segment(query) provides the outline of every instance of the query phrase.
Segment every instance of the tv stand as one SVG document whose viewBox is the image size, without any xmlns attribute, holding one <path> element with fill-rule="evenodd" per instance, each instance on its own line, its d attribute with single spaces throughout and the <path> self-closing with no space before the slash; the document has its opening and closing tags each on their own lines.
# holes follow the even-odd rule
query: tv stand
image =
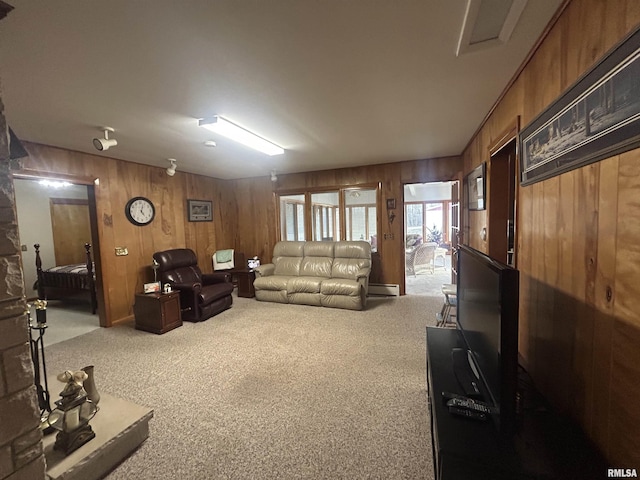
<svg viewBox="0 0 640 480">
<path fill-rule="evenodd" d="M 427 391 L 431 422 L 432 441 L 435 475 L 436 480 L 468 478 L 477 480 L 545 478 L 556 479 L 578 478 L 582 479 L 601 478 L 606 475 L 606 463 L 581 432 L 566 419 L 542 408 L 526 409 L 521 417 L 519 430 L 511 437 L 501 437 L 493 421 L 482 422 L 451 414 L 442 395 L 443 392 L 466 395 L 456 377 L 452 360 L 452 352 L 456 349 L 462 349 L 465 362 L 467 353 L 463 346 L 461 336 L 456 329 L 427 327 Z M 533 392 L 521 392 L 528 398 L 539 397 Z"/>
</svg>

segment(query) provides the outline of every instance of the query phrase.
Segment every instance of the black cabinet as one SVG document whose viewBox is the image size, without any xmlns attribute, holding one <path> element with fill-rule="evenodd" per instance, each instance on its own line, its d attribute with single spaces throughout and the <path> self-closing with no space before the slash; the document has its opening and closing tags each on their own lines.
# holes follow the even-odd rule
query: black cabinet
<svg viewBox="0 0 640 480">
<path fill-rule="evenodd" d="M 607 470 L 606 462 L 576 426 L 568 419 L 554 413 L 540 400 L 527 406 L 520 417 L 521 426 L 514 437 L 502 438 L 492 421 L 480 421 L 452 415 L 442 397 L 442 391 L 463 395 L 453 370 L 452 349 L 464 347 L 459 333 L 456 329 L 427 327 L 427 390 L 430 414 L 435 475 L 436 480 L 483 479 L 561 479 L 574 478 L 578 479 L 605 478 Z M 521 393 L 523 397 L 541 399 L 540 395 L 533 390 L 528 380 L 522 384 L 527 386 Z"/>
</svg>

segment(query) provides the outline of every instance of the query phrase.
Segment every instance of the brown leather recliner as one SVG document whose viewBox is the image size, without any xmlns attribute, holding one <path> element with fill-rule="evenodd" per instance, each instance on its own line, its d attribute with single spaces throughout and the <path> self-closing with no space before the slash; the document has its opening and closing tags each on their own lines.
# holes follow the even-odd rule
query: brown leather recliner
<svg viewBox="0 0 640 480">
<path fill-rule="evenodd" d="M 233 299 L 232 295 L 233 287 L 230 274 L 224 273 L 203 274 L 197 264 L 197 257 L 191 249 L 173 249 L 154 253 L 153 258 L 159 265 L 158 270 L 162 284 L 169 283 L 173 290 L 179 290 L 183 320 L 195 322 L 205 320 L 231 307 Z"/>
</svg>

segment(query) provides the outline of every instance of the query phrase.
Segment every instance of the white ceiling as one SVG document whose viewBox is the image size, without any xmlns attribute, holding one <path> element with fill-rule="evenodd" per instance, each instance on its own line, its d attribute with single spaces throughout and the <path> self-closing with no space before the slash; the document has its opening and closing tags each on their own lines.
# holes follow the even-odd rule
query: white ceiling
<svg viewBox="0 0 640 480">
<path fill-rule="evenodd" d="M 468 0 L 63 0 L 8 0 L 15 8 L 0 24 L 0 78 L 8 123 L 20 139 L 166 168 L 169 156 L 178 159 L 178 170 L 226 179 L 269 175 L 270 170 L 288 173 L 455 155 L 460 154 L 559 6 L 562 0 L 529 0 L 508 44 L 455 56 Z M 286 148 L 285 155 L 270 157 L 235 144 L 197 126 L 197 118 L 219 114 Z M 92 145 L 92 138 L 102 136 L 99 126 L 112 126 L 119 145 L 99 154 Z M 204 147 L 204 140 L 215 139 L 218 147 Z"/>
</svg>

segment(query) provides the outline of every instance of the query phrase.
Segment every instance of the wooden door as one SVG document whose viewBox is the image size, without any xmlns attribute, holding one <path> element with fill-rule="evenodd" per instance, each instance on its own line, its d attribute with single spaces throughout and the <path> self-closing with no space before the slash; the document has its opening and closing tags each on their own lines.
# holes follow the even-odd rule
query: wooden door
<svg viewBox="0 0 640 480">
<path fill-rule="evenodd" d="M 515 200 L 516 178 L 516 140 L 513 136 L 508 142 L 501 146 L 499 150 L 492 152 L 489 163 L 487 192 L 488 200 L 488 254 L 493 258 L 513 266 L 515 257 Z"/>
<path fill-rule="evenodd" d="M 91 243 L 91 233 L 88 201 L 83 199 L 50 198 L 50 204 L 51 218 L 55 257 L 56 265 L 63 265 L 81 263 L 86 263 L 86 253 L 84 247 L 84 243 Z"/>
</svg>

